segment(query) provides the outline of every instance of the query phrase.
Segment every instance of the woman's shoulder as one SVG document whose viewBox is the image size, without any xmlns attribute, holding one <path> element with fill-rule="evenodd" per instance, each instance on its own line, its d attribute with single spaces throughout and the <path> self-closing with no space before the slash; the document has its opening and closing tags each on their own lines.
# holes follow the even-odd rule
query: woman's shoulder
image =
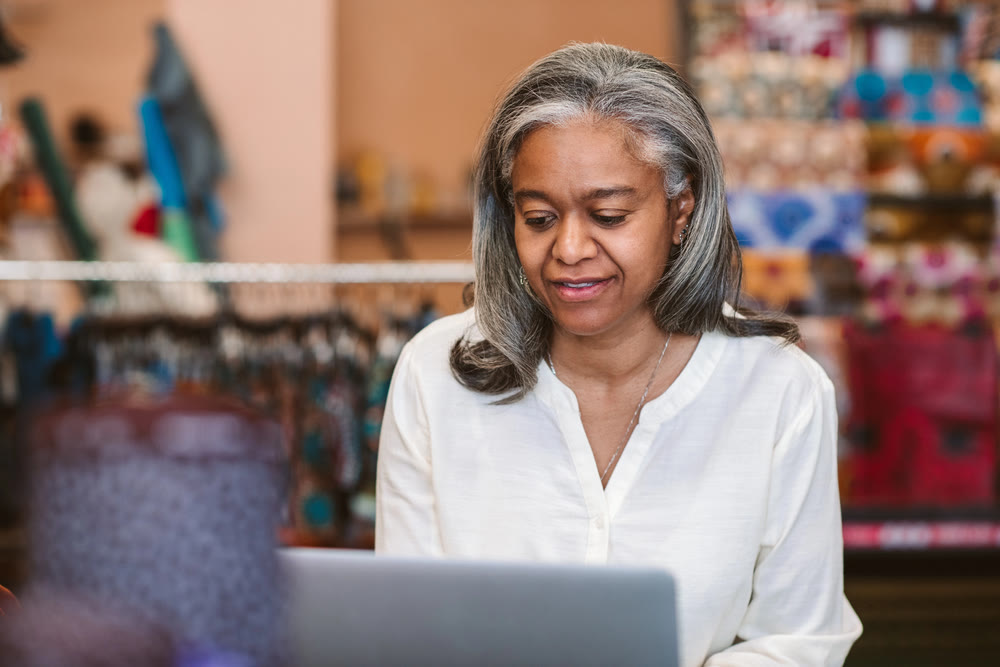
<svg viewBox="0 0 1000 667">
<path fill-rule="evenodd" d="M 819 364 L 796 345 L 765 336 L 737 337 L 715 332 L 709 335 L 717 339 L 721 337 L 722 351 L 705 391 L 700 392 L 700 398 L 711 406 L 724 406 L 724 410 L 737 409 L 746 423 L 768 424 L 781 429 L 797 424 L 811 415 L 819 414 L 835 408 L 835 389 L 827 374 Z"/>
<path fill-rule="evenodd" d="M 470 309 L 463 312 L 442 317 L 430 323 L 411 338 L 404 347 L 400 359 L 423 373 L 441 372 L 450 376 L 450 353 L 456 342 L 467 337 L 475 338 L 479 337 L 474 311 Z"/>
<path fill-rule="evenodd" d="M 773 336 L 728 336 L 719 331 L 712 333 L 731 342 L 729 351 L 734 352 L 742 364 L 751 363 L 755 364 L 759 363 L 767 365 L 772 373 L 783 373 L 795 376 L 801 376 L 813 382 L 829 381 L 826 373 L 822 367 L 798 345 L 789 343 L 781 338 Z M 723 303 L 723 312 L 726 317 L 744 319 L 744 315 L 735 310 L 729 303 Z"/>
<path fill-rule="evenodd" d="M 798 345 L 788 343 L 779 338 L 765 336 L 731 337 L 717 332 L 713 335 L 725 337 L 726 351 L 720 364 L 735 372 L 749 373 L 761 381 L 795 385 L 799 386 L 803 389 L 812 388 L 824 389 L 830 386 L 830 380 L 822 366 Z"/>
<path fill-rule="evenodd" d="M 442 317 L 430 323 L 415 335 L 408 343 L 408 347 L 428 352 L 435 349 L 444 349 L 449 350 L 459 339 L 470 336 L 476 336 L 478 331 L 475 320 L 475 314 L 473 308 L 459 313 Z"/>
</svg>

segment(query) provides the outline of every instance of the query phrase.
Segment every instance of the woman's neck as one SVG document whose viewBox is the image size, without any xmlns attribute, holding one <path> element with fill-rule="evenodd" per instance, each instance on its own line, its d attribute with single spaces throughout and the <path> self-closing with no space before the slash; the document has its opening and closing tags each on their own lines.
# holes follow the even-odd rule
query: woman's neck
<svg viewBox="0 0 1000 667">
<path fill-rule="evenodd" d="M 659 329 L 650 317 L 648 322 L 622 333 L 583 336 L 564 331 L 557 326 L 554 331 L 550 353 L 550 362 L 558 376 L 565 380 L 580 380 L 614 386 L 631 383 L 638 376 L 648 375 L 651 364 L 660 356 L 668 335 Z"/>
</svg>

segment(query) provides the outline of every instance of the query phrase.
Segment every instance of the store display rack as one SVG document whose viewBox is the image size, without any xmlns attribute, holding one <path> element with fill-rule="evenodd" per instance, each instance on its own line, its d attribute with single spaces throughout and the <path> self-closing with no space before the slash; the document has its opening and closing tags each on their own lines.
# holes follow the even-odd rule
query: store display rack
<svg viewBox="0 0 1000 667">
<path fill-rule="evenodd" d="M 141 282 L 180 283 L 202 282 L 215 284 L 236 283 L 301 284 L 367 284 L 454 283 L 471 282 L 474 277 L 473 265 L 467 262 L 427 262 L 413 261 L 323 264 L 235 263 L 163 263 L 58 261 L 0 261 L 0 281 Z"/>
<path fill-rule="evenodd" d="M 0 261 L 0 281 L 138 282 L 236 284 L 426 284 L 465 283 L 474 280 L 473 264 L 465 262 L 417 262 L 413 261 L 327 264 L 227 263 L 175 263 L 149 264 L 121 262 L 39 261 Z M 847 515 L 844 522 L 844 544 L 847 549 L 857 551 L 984 549 L 1000 549 L 1000 518 L 954 518 L 852 517 Z"/>
</svg>

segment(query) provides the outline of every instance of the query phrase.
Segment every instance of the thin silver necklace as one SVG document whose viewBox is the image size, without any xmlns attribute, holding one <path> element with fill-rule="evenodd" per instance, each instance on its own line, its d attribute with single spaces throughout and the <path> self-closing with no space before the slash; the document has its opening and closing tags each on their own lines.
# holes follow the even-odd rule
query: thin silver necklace
<svg viewBox="0 0 1000 667">
<path fill-rule="evenodd" d="M 645 403 L 649 391 L 664 357 L 668 346 L 672 337 L 672 332 L 669 332 L 656 364 L 653 369 L 623 436 L 617 446 L 613 455 L 604 469 L 600 478 L 602 485 L 606 484 L 606 479 L 610 471 L 612 466 L 618 458 L 631 433 L 640 412 Z M 549 367 L 554 376 L 558 377 L 551 358 L 547 359 Z"/>
</svg>

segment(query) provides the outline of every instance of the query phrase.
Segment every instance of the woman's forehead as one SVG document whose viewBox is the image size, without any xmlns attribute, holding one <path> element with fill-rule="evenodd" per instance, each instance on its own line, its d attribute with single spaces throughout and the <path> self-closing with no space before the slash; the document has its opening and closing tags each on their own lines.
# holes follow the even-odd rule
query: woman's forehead
<svg viewBox="0 0 1000 667">
<path fill-rule="evenodd" d="M 591 187 L 597 189 L 626 189 L 633 186 L 632 181 L 651 177 L 660 178 L 660 170 L 647 160 L 642 160 L 637 153 L 632 131 L 620 121 L 613 119 L 598 119 L 583 118 L 569 122 L 538 127 L 525 137 L 512 161 L 510 173 L 511 183 L 528 180 L 535 182 L 565 179 L 592 181 Z"/>
</svg>

